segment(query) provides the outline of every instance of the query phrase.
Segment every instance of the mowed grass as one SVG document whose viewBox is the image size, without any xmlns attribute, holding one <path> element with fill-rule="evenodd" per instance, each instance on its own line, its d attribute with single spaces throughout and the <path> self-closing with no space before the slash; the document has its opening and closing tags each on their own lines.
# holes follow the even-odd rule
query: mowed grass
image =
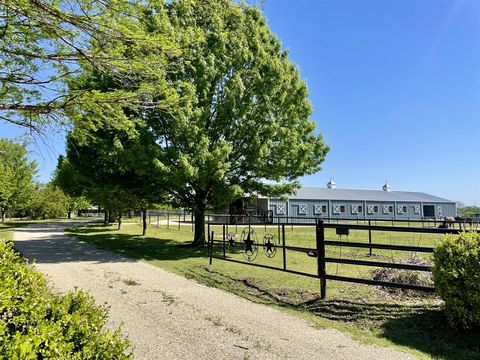
<svg viewBox="0 0 480 360">
<path fill-rule="evenodd" d="M 333 327 L 350 332 L 356 339 L 381 345 L 395 345 L 422 358 L 459 359 L 480 359 L 480 333 L 459 334 L 449 329 L 442 314 L 441 301 L 433 295 L 392 294 L 376 287 L 332 281 L 328 281 L 326 301 L 319 298 L 319 283 L 317 279 L 215 259 L 210 267 L 206 248 L 194 248 L 190 246 L 193 235 L 190 225 L 171 222 L 169 230 L 161 221 L 159 227 L 149 226 L 147 235 L 142 237 L 140 224 L 133 221 L 127 221 L 120 232 L 114 226 L 87 226 L 72 228 L 71 233 L 81 239 L 110 250 L 141 259 L 155 265 L 207 285 L 225 290 L 259 303 L 267 304 L 308 319 L 320 327 Z M 429 262 L 431 254 L 375 250 L 370 258 L 368 249 L 327 247 L 327 255 L 334 257 L 353 257 L 359 259 L 385 261 L 403 261 L 415 255 Z M 440 236 L 435 234 L 407 234 L 376 231 L 372 233 L 372 242 L 377 243 L 433 246 Z M 315 248 L 315 227 L 285 226 L 286 245 Z M 316 259 L 303 252 L 286 250 L 287 269 L 316 274 Z M 350 265 L 329 264 L 326 271 L 330 274 L 370 278 L 374 269 Z M 283 265 L 282 250 L 278 249 L 276 256 L 272 258 L 265 256 L 263 248 L 259 247 L 257 256 L 253 263 L 279 267 Z M 278 240 L 278 226 L 254 226 L 257 241 L 261 244 L 265 233 L 272 234 Z M 368 231 L 352 230 L 348 238 L 342 237 L 341 241 L 368 242 Z M 226 257 L 245 261 L 238 244 L 235 249 L 226 251 Z M 228 233 L 236 233 L 237 242 L 240 242 L 245 225 L 228 226 Z M 222 240 L 222 226 L 211 226 L 215 239 Z M 326 229 L 326 239 L 339 240 L 333 229 Z M 223 257 L 223 243 L 215 245 L 214 254 Z"/>
<path fill-rule="evenodd" d="M 32 223 L 32 221 L 8 221 L 4 223 L 0 223 L 0 240 L 7 240 L 5 241 L 13 240 L 13 234 L 16 228 L 22 227 Z"/>
</svg>

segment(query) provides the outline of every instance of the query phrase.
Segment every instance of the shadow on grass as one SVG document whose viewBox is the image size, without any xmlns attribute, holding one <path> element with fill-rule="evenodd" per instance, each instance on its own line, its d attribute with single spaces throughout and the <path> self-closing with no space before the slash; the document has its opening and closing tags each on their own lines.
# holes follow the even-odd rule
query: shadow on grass
<svg viewBox="0 0 480 360">
<path fill-rule="evenodd" d="M 67 231 L 69 231 L 75 234 L 76 235 L 81 234 L 85 234 L 102 233 L 113 230 L 110 226 L 111 225 L 103 225 L 96 224 L 92 225 L 82 226 L 77 228 L 67 229 Z"/>
<path fill-rule="evenodd" d="M 0 231 L 7 231 L 16 228 L 22 227 L 30 224 L 34 222 L 28 221 L 7 221 L 9 222 L 0 223 Z"/>
<path fill-rule="evenodd" d="M 207 248 L 201 248 L 191 247 L 189 242 L 183 243 L 173 239 L 161 239 L 154 237 L 117 233 L 111 233 L 105 234 L 104 232 L 112 229 L 91 227 L 84 227 L 72 230 L 72 232 L 78 239 L 87 241 L 101 248 L 111 250 L 118 253 L 137 258 L 147 260 L 179 260 L 198 257 L 207 257 Z"/>
<path fill-rule="evenodd" d="M 441 306 L 409 305 L 386 303 L 369 303 L 350 301 L 326 301 L 317 301 L 305 305 L 306 310 L 324 318 L 345 323 L 369 330 L 380 331 L 379 336 L 387 339 L 396 344 L 419 350 L 435 358 L 448 359 L 480 359 L 480 332 L 461 333 L 455 331 L 448 326 L 442 310 Z"/>
</svg>

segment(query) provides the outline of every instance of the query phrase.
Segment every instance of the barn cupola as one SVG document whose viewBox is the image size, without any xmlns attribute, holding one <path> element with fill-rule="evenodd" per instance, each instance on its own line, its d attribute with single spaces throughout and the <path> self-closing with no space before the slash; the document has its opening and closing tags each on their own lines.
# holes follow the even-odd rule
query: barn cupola
<svg viewBox="0 0 480 360">
<path fill-rule="evenodd" d="M 332 189 L 336 189 L 336 184 L 333 180 L 329 179 L 331 180 L 327 183 L 327 188 Z"/>
<path fill-rule="evenodd" d="M 391 187 L 390 186 L 387 182 L 386 180 L 385 183 L 382 188 L 384 192 L 385 191 L 391 191 Z"/>
</svg>

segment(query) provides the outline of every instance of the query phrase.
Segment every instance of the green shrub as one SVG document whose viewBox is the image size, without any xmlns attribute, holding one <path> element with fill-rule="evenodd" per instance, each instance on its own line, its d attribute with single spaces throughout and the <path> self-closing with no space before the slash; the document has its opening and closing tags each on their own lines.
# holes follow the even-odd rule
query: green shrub
<svg viewBox="0 0 480 360">
<path fill-rule="evenodd" d="M 475 232 L 465 232 L 458 235 L 445 235 L 436 247 L 434 254 L 434 259 L 435 265 L 433 270 L 433 274 L 435 286 L 438 293 L 445 302 L 445 308 L 447 317 L 450 324 L 455 328 L 465 330 L 480 327 L 480 235 Z"/>
<path fill-rule="evenodd" d="M 13 243 L 0 240 L 0 359 L 41 359 L 45 358 L 68 359 L 130 359 L 129 343 L 120 337 L 120 331 L 111 332 L 103 330 L 107 317 L 107 311 L 105 307 L 96 306 L 92 297 L 78 289 L 63 296 L 53 294 L 48 290 L 44 277 L 27 264 L 23 258 L 13 250 Z"/>
</svg>

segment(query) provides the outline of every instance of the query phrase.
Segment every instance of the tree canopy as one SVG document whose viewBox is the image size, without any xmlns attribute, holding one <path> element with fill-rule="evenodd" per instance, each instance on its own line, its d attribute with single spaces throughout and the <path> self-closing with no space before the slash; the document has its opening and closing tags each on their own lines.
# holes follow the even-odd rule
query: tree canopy
<svg viewBox="0 0 480 360">
<path fill-rule="evenodd" d="M 311 110 L 307 87 L 295 65 L 289 60 L 278 39 L 270 30 L 260 10 L 247 4 L 237 4 L 230 0 L 207 0 L 197 1 L 177 0 L 164 3 L 161 7 L 150 7 L 144 14 L 142 25 L 148 34 L 164 33 L 167 26 L 173 41 L 184 44 L 181 53 L 164 58 L 174 70 L 163 73 L 162 79 L 167 85 L 161 87 L 161 91 L 150 91 L 152 103 L 157 104 L 168 97 L 176 106 L 145 106 L 131 107 L 124 105 L 107 114 L 96 109 L 87 109 L 75 121 L 76 127 L 71 135 L 78 143 L 106 152 L 118 152 L 112 158 L 119 162 L 108 166 L 126 169 L 144 177 L 153 188 L 162 188 L 178 206 L 192 209 L 197 218 L 194 243 L 201 245 L 205 240 L 203 219 L 205 211 L 216 206 L 224 206 L 230 201 L 247 193 L 278 196 L 291 192 L 298 186 L 298 177 L 318 171 L 328 149 L 320 135 L 315 134 L 315 123 L 310 120 Z M 93 68 L 85 66 L 76 86 L 85 87 L 91 86 L 99 92 L 110 92 L 109 77 L 100 80 Z M 132 77 L 129 84 L 137 87 L 156 88 L 152 79 Z M 118 91 L 124 85 L 115 81 L 114 88 Z M 185 42 L 187 37 L 194 37 L 197 41 Z M 111 134 L 105 135 L 105 122 L 109 123 L 107 130 Z M 111 118 L 100 124 L 98 118 Z M 157 56 L 146 51 L 146 57 Z M 74 157 L 75 148 L 67 154 Z M 118 136 L 118 131 L 127 136 Z"/>
<path fill-rule="evenodd" d="M 21 144 L 13 140 L 4 139 L 0 139 L 0 209 L 2 217 L 4 223 L 6 211 L 12 209 L 19 210 L 26 207 L 30 199 L 31 193 L 33 189 L 33 179 L 36 174 L 37 168 L 37 164 L 33 161 L 28 160 L 27 155 L 26 144 Z"/>
<path fill-rule="evenodd" d="M 127 103 L 132 106 L 140 104 L 154 106 L 149 95 L 151 88 L 130 87 L 128 83 L 133 78 L 158 79 L 155 89 L 161 88 L 165 62 L 164 57 L 170 53 L 175 54 L 179 51 L 166 35 L 166 31 L 146 34 L 141 23 L 146 4 L 140 0 L 5 0 L 0 3 L 0 120 L 41 132 L 42 125 L 51 123 L 62 124 L 72 117 L 80 107 L 100 107 L 110 104 Z M 122 90 L 101 93 L 84 89 L 68 88 L 69 81 L 79 75 L 80 66 L 93 68 L 99 75 L 106 75 L 123 84 Z M 151 55 L 145 57 L 145 50 Z"/>
</svg>

